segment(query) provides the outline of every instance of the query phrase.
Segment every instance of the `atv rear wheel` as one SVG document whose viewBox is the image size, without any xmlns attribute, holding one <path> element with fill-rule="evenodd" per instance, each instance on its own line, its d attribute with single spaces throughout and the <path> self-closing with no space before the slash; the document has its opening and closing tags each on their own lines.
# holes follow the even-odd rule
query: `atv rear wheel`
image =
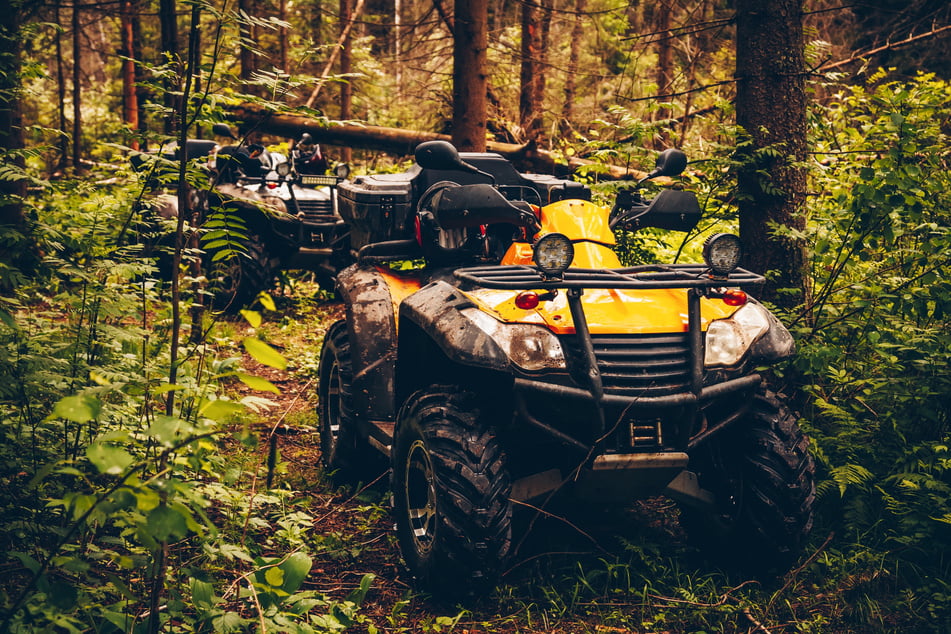
<svg viewBox="0 0 951 634">
<path fill-rule="evenodd" d="M 272 287 L 276 273 L 263 238 L 256 232 L 250 231 L 240 241 L 240 246 L 209 250 L 205 253 L 207 257 L 206 274 L 213 310 L 228 313 L 235 313 L 253 302 L 258 293 L 268 290 Z"/>
<path fill-rule="evenodd" d="M 454 386 L 435 386 L 410 397 L 400 414 L 395 433 L 392 456 L 392 490 L 398 542 L 406 564 L 420 585 L 434 594 L 448 596 L 483 593 L 493 588 L 509 555 L 512 528 L 511 485 L 504 454 L 495 434 L 477 407 L 475 395 Z"/>
<path fill-rule="evenodd" d="M 320 428 L 321 462 L 337 484 L 355 484 L 372 480 L 383 472 L 382 457 L 360 438 L 353 406 L 352 385 L 353 372 L 349 338 L 346 321 L 341 320 L 332 324 L 325 335 L 318 366 L 318 413 Z"/>
<path fill-rule="evenodd" d="M 758 574 L 784 573 L 795 561 L 811 529 L 815 502 L 815 464 L 807 449 L 808 442 L 796 419 L 777 395 L 764 390 L 754 396 L 752 408 L 746 419 L 711 441 L 691 458 L 691 469 L 698 473 L 700 486 L 716 494 L 718 508 L 712 513 L 685 506 L 681 507 L 681 523 L 690 538 L 708 553 L 730 565 Z"/>
</svg>

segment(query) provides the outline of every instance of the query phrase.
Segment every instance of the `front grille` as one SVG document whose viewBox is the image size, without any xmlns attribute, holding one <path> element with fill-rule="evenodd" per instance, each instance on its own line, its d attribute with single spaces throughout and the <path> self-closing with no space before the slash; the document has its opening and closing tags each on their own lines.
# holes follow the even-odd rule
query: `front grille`
<svg viewBox="0 0 951 634">
<path fill-rule="evenodd" d="M 333 204 L 331 200 L 307 199 L 296 199 L 299 214 L 301 214 L 304 221 L 318 223 L 330 223 L 335 222 L 337 217 L 334 213 Z"/>
<path fill-rule="evenodd" d="M 690 346 L 687 332 L 667 334 L 629 335 L 592 335 L 592 341 L 605 394 L 636 398 L 662 396 L 688 391 L 690 387 Z M 565 335 L 560 338 L 574 375 L 581 385 L 586 385 L 583 378 L 584 361 L 577 335 Z"/>
</svg>

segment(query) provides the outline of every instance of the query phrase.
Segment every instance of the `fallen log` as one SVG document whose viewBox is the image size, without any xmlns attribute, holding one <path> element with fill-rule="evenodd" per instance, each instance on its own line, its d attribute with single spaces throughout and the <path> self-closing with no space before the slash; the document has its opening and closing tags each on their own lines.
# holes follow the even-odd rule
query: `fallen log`
<svg viewBox="0 0 951 634">
<path fill-rule="evenodd" d="M 230 119 L 240 123 L 246 129 L 295 139 L 305 132 L 309 133 L 316 142 L 327 145 L 379 151 L 399 156 L 411 156 L 417 145 L 425 141 L 440 139 L 450 141 L 450 135 L 354 123 L 328 122 L 296 114 L 269 111 L 258 106 L 245 104 L 230 109 Z M 592 165 L 596 162 L 573 157 L 566 162 L 557 161 L 553 153 L 537 148 L 533 143 L 523 144 L 502 143 L 489 141 L 487 145 L 487 151 L 497 153 L 509 160 L 521 171 L 566 176 L 585 165 Z M 600 176 L 608 180 L 641 179 L 645 173 L 614 166 L 607 166 L 608 171 Z"/>
</svg>

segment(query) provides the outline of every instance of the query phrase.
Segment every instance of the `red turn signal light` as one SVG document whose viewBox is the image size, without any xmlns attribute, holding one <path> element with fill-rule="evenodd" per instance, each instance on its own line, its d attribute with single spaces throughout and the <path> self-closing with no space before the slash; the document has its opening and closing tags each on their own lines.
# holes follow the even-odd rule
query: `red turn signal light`
<svg viewBox="0 0 951 634">
<path fill-rule="evenodd" d="M 742 306 L 746 304 L 748 300 L 748 295 L 744 291 L 737 289 L 726 289 L 720 298 L 729 306 Z"/>
<path fill-rule="evenodd" d="M 516 296 L 515 301 L 515 305 L 519 308 L 525 310 L 531 310 L 536 308 L 540 304 L 540 299 L 537 293 L 533 291 L 523 291 Z"/>
</svg>

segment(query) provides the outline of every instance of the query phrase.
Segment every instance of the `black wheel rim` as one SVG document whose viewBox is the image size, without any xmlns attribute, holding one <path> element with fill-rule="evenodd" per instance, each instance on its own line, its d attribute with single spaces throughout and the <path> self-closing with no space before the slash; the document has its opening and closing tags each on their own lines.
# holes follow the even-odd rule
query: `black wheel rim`
<svg viewBox="0 0 951 634">
<path fill-rule="evenodd" d="M 341 379 L 339 366 L 335 358 L 330 369 L 327 384 L 326 403 L 325 407 L 326 419 L 324 422 L 327 447 L 326 448 L 328 454 L 332 454 L 337 445 L 340 431 L 340 411 Z"/>
<path fill-rule="evenodd" d="M 405 467 L 406 485 L 406 508 L 408 523 L 416 551 L 421 554 L 426 554 L 431 550 L 435 536 L 436 518 L 436 495 L 433 468 L 430 454 L 421 440 L 417 440 L 410 446 Z"/>
</svg>

